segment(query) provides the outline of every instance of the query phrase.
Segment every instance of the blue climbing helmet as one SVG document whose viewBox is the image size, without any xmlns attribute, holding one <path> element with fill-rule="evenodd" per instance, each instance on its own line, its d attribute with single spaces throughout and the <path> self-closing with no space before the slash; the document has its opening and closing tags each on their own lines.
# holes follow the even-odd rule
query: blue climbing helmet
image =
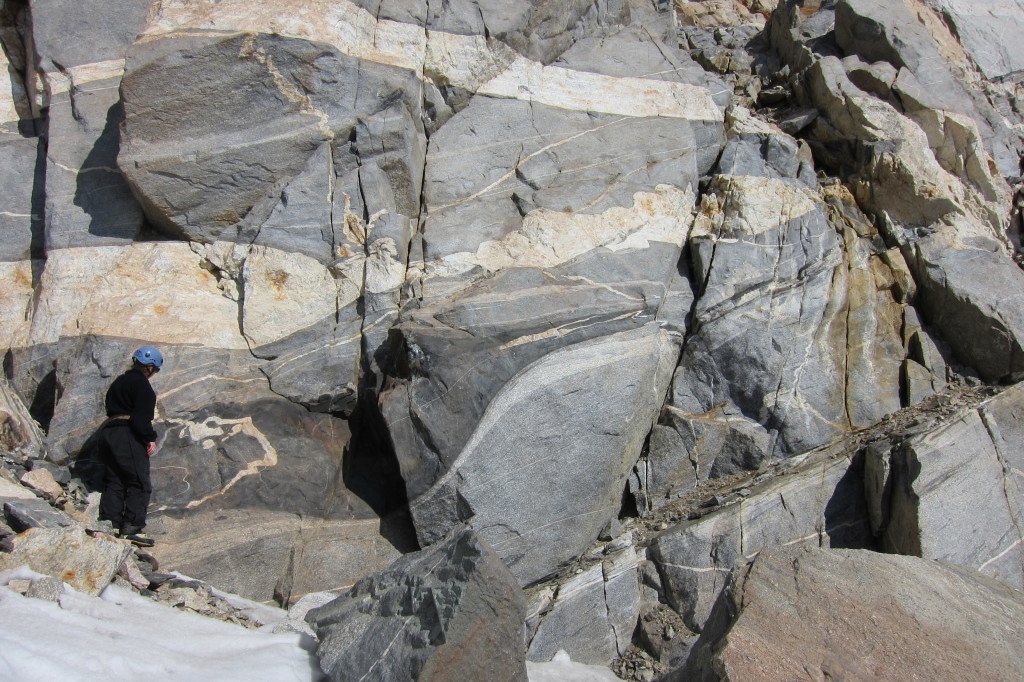
<svg viewBox="0 0 1024 682">
<path fill-rule="evenodd" d="M 133 360 L 143 365 L 151 365 L 160 368 L 163 363 L 163 357 L 160 351 L 154 347 L 146 345 L 137 349 L 132 356 Z"/>
</svg>

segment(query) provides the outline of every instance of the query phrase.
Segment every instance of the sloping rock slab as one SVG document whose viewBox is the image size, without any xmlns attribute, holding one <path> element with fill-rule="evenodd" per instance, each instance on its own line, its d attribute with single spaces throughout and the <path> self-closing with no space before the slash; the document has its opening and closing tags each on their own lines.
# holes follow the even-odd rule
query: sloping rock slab
<svg viewBox="0 0 1024 682">
<path fill-rule="evenodd" d="M 648 551 L 659 572 L 667 600 L 692 631 L 701 631 L 719 594 L 736 562 L 751 558 L 764 549 L 776 545 L 801 545 L 864 548 L 873 544 L 867 520 L 860 464 L 847 456 L 832 458 L 826 453 L 817 453 L 804 459 L 798 458 L 788 473 L 752 487 L 748 496 L 699 518 L 687 521 L 658 534 Z"/>
<path fill-rule="evenodd" d="M 1024 632 L 1024 594 L 974 572 L 926 560 L 854 550 L 825 550 L 789 546 L 762 553 L 751 565 L 735 571 L 732 590 L 723 599 L 720 611 L 734 614 L 724 637 L 707 637 L 701 645 L 705 656 L 713 651 L 709 665 L 697 675 L 677 679 L 753 680 L 758 679 L 929 679 L 1018 680 L 1024 665 L 1024 657 L 1018 644 Z"/>
<path fill-rule="evenodd" d="M 97 595 L 109 584 L 132 551 L 131 545 L 126 542 L 117 542 L 90 537 L 79 525 L 65 528 L 32 528 L 15 537 L 14 550 L 11 554 L 0 554 L 0 570 L 11 569 L 26 564 L 35 571 L 58 577 L 71 585 L 76 591 L 93 596 Z"/>
<path fill-rule="evenodd" d="M 483 544 L 470 529 L 460 530 L 447 540 L 400 559 L 385 570 L 361 580 L 347 594 L 326 605 L 310 611 L 307 617 L 319 636 L 318 654 L 322 667 L 334 682 L 353 680 L 374 680 L 393 682 L 404 680 L 527 680 L 523 640 L 523 622 L 526 608 L 525 599 L 516 581 L 490 548 Z"/>
<path fill-rule="evenodd" d="M 618 512 L 625 483 L 654 420 L 678 354 L 678 337 L 651 323 L 643 327 L 572 346 L 545 356 L 509 381 L 492 400 L 473 435 L 449 470 L 433 487 L 409 505 L 420 538 L 430 540 L 466 520 L 494 548 L 524 586 L 544 578 L 585 550 Z"/>
<path fill-rule="evenodd" d="M 54 507 L 44 500 L 33 497 L 16 497 L 3 500 L 3 510 L 5 515 L 12 527 L 18 530 L 26 530 L 30 528 L 56 528 L 69 526 L 75 523 L 71 517 Z M 0 491 L 5 492 L 6 485 Z"/>
<path fill-rule="evenodd" d="M 384 568 L 404 552 L 415 548 L 414 539 L 401 537 L 402 531 L 394 521 L 374 519 L 325 519 L 280 511 L 243 508 L 192 513 L 180 519 L 161 514 L 151 518 L 147 529 L 158 542 L 151 552 L 159 561 L 162 570 L 179 572 L 216 585 L 220 588 L 249 599 L 293 603 L 306 593 L 347 588 L 366 575 Z"/>
<path fill-rule="evenodd" d="M 869 451 L 867 462 L 870 505 L 880 512 L 876 520 L 887 551 L 947 561 L 977 570 L 1019 589 L 1024 588 L 1024 482 L 1020 473 L 1024 468 L 1024 385 L 1018 384 L 974 409 L 964 411 L 952 421 L 911 438 L 888 452 Z"/>
</svg>

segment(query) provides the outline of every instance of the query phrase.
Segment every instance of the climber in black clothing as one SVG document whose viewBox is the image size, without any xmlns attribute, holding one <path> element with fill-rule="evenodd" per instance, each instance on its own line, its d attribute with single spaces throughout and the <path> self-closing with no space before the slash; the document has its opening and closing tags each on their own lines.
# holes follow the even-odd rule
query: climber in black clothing
<svg viewBox="0 0 1024 682">
<path fill-rule="evenodd" d="M 156 395 L 148 380 L 158 372 L 163 363 L 162 353 L 152 346 L 142 346 L 132 355 L 133 367 L 112 382 L 106 394 L 105 402 L 108 419 L 100 433 L 99 454 L 107 469 L 100 507 L 100 517 L 111 521 L 120 536 L 139 546 L 152 546 L 155 542 L 141 532 L 146 523 L 146 515 L 152 488 L 150 478 L 150 458 L 155 453 L 157 436 L 152 424 L 155 411 Z"/>
</svg>

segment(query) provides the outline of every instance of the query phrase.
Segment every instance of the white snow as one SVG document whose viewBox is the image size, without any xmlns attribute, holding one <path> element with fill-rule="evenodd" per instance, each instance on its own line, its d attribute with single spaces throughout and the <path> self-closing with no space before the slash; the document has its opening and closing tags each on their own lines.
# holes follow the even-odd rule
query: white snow
<svg viewBox="0 0 1024 682">
<path fill-rule="evenodd" d="M 621 682 L 619 678 L 606 667 L 589 665 L 573 662 L 564 650 L 559 650 L 550 662 L 542 663 L 527 661 L 527 669 L 529 682 Z"/>
<path fill-rule="evenodd" d="M 0 574 L 0 632 L 0 681 L 66 680 L 108 682 L 112 680 L 150 680 L 156 682 L 261 682 L 318 682 L 325 679 L 314 654 L 302 647 L 309 639 L 297 633 L 277 634 L 254 630 L 169 607 L 112 585 L 98 597 L 89 597 L 66 587 L 59 604 L 22 596 L 5 586 L 10 579 L 39 577 L 34 572 L 18 569 Z"/>
<path fill-rule="evenodd" d="M 137 680 L 164 682 L 319 682 L 326 680 L 312 651 L 313 639 L 299 632 L 270 633 L 276 623 L 283 623 L 284 611 L 218 591 L 238 608 L 248 609 L 267 625 L 256 631 L 161 604 L 114 585 L 108 586 L 98 598 L 75 592 L 66 583 L 59 604 L 20 595 L 6 586 L 11 579 L 36 580 L 44 575 L 23 567 L 0 573 L 0 680 L 7 682 L 35 682 L 39 680 L 74 680 L 78 682 Z M 620 682 L 608 668 L 574 663 L 563 650 L 550 663 L 527 662 L 529 682 Z M 316 605 L 320 601 L 312 600 L 305 607 Z"/>
</svg>

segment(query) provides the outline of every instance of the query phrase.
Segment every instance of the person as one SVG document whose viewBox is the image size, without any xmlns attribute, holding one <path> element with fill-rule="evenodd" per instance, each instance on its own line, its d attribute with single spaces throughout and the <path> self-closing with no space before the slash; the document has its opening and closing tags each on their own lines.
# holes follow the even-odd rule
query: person
<svg viewBox="0 0 1024 682">
<path fill-rule="evenodd" d="M 160 351 L 151 346 L 141 346 L 132 355 L 132 367 L 112 382 L 105 395 L 105 405 L 108 418 L 101 429 L 99 441 L 99 455 L 106 468 L 100 504 L 100 518 L 111 521 L 117 534 L 138 546 L 151 547 L 155 542 L 143 533 L 152 486 L 150 476 L 150 458 L 155 454 L 157 435 L 152 423 L 155 414 L 156 394 L 150 383 L 152 376 L 159 372 L 164 360 Z"/>
</svg>

